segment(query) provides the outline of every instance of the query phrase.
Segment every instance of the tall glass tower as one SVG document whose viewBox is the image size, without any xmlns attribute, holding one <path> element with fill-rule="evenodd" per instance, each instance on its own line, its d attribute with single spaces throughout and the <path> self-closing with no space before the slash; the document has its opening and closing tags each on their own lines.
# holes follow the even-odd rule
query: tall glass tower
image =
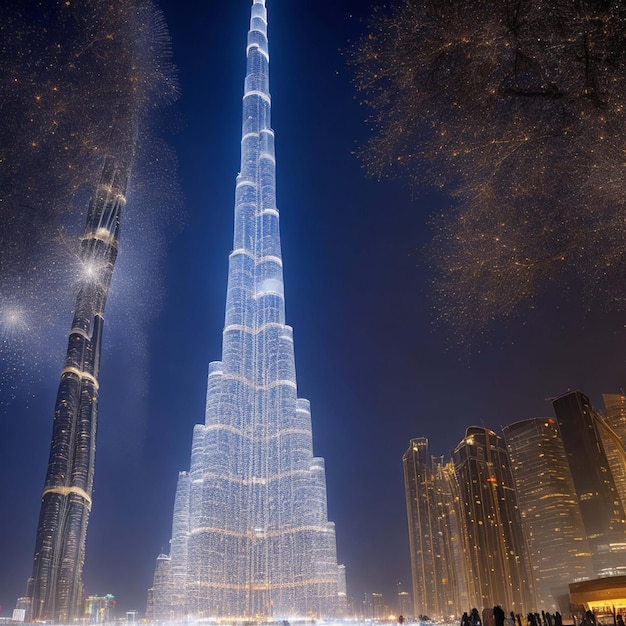
<svg viewBox="0 0 626 626">
<path fill-rule="evenodd" d="M 603 423 L 602 419 L 591 405 L 589 398 L 579 391 L 567 393 L 553 400 L 553 407 L 579 502 L 582 519 L 592 555 L 596 577 L 626 575 L 626 515 L 615 485 L 600 434 Z"/>
<path fill-rule="evenodd" d="M 194 429 L 190 470 L 180 474 L 176 495 L 168 577 L 163 575 L 163 562 L 151 593 L 153 617 L 163 619 L 183 615 L 225 618 L 329 617 L 338 613 L 339 571 L 337 562 L 334 525 L 327 518 L 324 459 L 313 457 L 310 402 L 297 396 L 292 327 L 286 326 L 278 210 L 276 204 L 274 136 L 270 122 L 269 59 L 265 0 L 253 0 L 247 44 L 247 70 L 244 89 L 240 172 L 236 181 L 233 249 L 230 255 L 222 359 L 209 365 L 205 422 Z"/>
<path fill-rule="evenodd" d="M 504 427 L 503 431 L 510 459 L 523 528 L 527 539 L 537 598 L 537 606 L 550 611 L 569 611 L 570 602 L 568 583 L 593 578 L 592 556 L 585 532 L 578 501 L 564 446 L 555 420 L 551 418 L 533 418 L 520 421 Z"/>
<path fill-rule="evenodd" d="M 50 621 L 69 623 L 79 616 L 82 597 L 82 575 L 87 527 L 90 510 L 94 475 L 98 405 L 98 382 L 104 310 L 118 249 L 121 212 L 125 204 L 125 196 L 132 156 L 105 158 L 99 181 L 89 208 L 85 232 L 81 240 L 80 256 L 81 266 L 81 285 L 76 301 L 66 356 L 56 399 L 51 447 L 38 525 L 32 577 L 28 581 L 27 597 L 30 602 L 33 621 Z"/>
<path fill-rule="evenodd" d="M 468 581 L 471 606 L 486 607 L 502 604 L 506 611 L 521 613 L 536 604 L 527 546 L 522 532 L 520 515 L 508 456 L 503 439 L 485 427 L 472 426 L 466 429 L 465 437 L 454 450 L 453 461 L 463 509 L 462 523 L 465 554 L 472 576 Z"/>
<path fill-rule="evenodd" d="M 603 402 L 605 407 L 606 423 L 618 437 L 621 442 L 621 447 L 616 443 L 615 438 L 607 436 L 606 429 L 601 429 L 600 432 L 610 469 L 613 476 L 616 488 L 624 509 L 626 512 L 626 461 L 625 457 L 626 437 L 626 398 L 623 394 L 603 394 Z"/>
<path fill-rule="evenodd" d="M 428 454 L 428 441 L 425 437 L 410 440 L 410 446 L 403 456 L 403 463 L 408 521 L 409 541 L 415 615 L 424 615 L 438 619 L 447 619 L 462 612 L 469 603 L 466 581 L 469 577 L 463 552 L 458 499 L 454 496 L 458 491 L 452 463 L 444 463 L 442 458 L 434 458 Z"/>
</svg>

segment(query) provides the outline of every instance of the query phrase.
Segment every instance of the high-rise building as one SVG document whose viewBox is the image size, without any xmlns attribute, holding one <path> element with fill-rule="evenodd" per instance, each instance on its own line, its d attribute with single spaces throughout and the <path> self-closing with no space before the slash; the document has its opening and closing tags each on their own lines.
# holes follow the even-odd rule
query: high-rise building
<svg viewBox="0 0 626 626">
<path fill-rule="evenodd" d="M 383 594 L 379 593 L 371 593 L 372 614 L 372 618 L 377 621 L 382 621 L 387 619 L 389 614 L 389 610 L 385 603 Z"/>
<path fill-rule="evenodd" d="M 591 555 L 568 462 L 556 422 L 551 418 L 534 418 L 517 422 L 503 428 L 504 435 L 510 459 L 524 531 L 527 539 L 534 579 L 537 599 L 537 608 L 548 611 L 569 611 L 569 583 L 594 578 Z"/>
<path fill-rule="evenodd" d="M 175 596 L 171 599 L 179 614 L 220 618 L 257 618 L 333 616 L 339 612 L 340 572 L 337 562 L 334 524 L 328 522 L 324 459 L 313 457 L 310 402 L 297 396 L 292 328 L 286 325 L 278 210 L 276 204 L 274 136 L 270 122 L 269 59 L 265 0 L 253 0 L 247 44 L 247 70 L 244 89 L 240 171 L 236 183 L 233 250 L 230 255 L 222 359 L 209 365 L 205 422 L 194 429 L 190 470 L 180 475 L 176 494 L 171 547 L 171 583 L 153 585 L 153 604 L 172 585 Z"/>
<path fill-rule="evenodd" d="M 458 523 L 458 502 L 454 499 L 451 481 L 455 481 L 452 467 L 446 468 L 442 460 L 436 460 L 430 457 L 428 451 L 428 440 L 424 438 L 411 439 L 409 448 L 403 456 L 403 462 L 413 588 L 414 614 L 440 619 L 456 615 L 467 603 L 465 567 L 461 552 L 461 539 Z"/>
<path fill-rule="evenodd" d="M 553 400 L 553 406 L 577 495 L 585 531 L 591 550 L 596 577 L 600 577 L 626 574 L 626 516 L 614 482 L 599 430 L 602 426 L 602 419 L 593 408 L 588 398 L 579 391 L 565 394 Z"/>
<path fill-rule="evenodd" d="M 435 544 L 438 538 L 436 523 L 436 505 L 432 501 L 432 475 L 428 450 L 428 440 L 424 438 L 411 439 L 409 448 L 403 457 L 403 462 L 409 534 L 409 541 L 415 609 L 415 615 L 426 615 L 439 618 L 442 614 L 439 599 L 440 593 L 436 565 L 439 554 Z"/>
<path fill-rule="evenodd" d="M 535 605 L 533 583 L 526 543 L 522 532 L 520 515 L 508 456 L 503 440 L 489 429 L 474 426 L 467 429 L 464 438 L 454 451 L 453 459 L 461 503 L 464 553 L 471 575 L 468 581 L 470 604 L 479 608 L 492 607 L 498 603 L 509 612 L 522 613 Z"/>
<path fill-rule="evenodd" d="M 38 525 L 32 576 L 29 580 L 27 595 L 31 600 L 32 620 L 69 623 L 82 614 L 82 579 L 87 525 L 92 502 L 97 420 L 98 379 L 105 304 L 117 254 L 121 212 L 124 205 L 130 165 L 123 158 L 106 158 L 88 213 L 86 227 L 80 246 L 81 286 L 76 301 L 67 352 L 56 399 L 51 447 Z"/>
<path fill-rule="evenodd" d="M 402 616 L 406 618 L 413 615 L 413 608 L 412 604 L 411 595 L 408 591 L 405 591 L 401 582 L 398 582 L 396 586 L 396 592 L 397 594 L 396 599 L 397 603 L 396 607 L 398 616 Z"/>
<path fill-rule="evenodd" d="M 443 457 L 433 457 L 434 490 L 438 509 L 437 513 L 442 545 L 442 556 L 446 564 L 440 584 L 443 590 L 444 604 L 447 610 L 443 618 L 449 618 L 465 611 L 470 603 L 468 591 L 468 581 L 471 575 L 463 550 L 463 533 L 460 492 L 453 462 L 449 461 L 445 462 Z"/>
<path fill-rule="evenodd" d="M 171 559 L 169 555 L 161 553 L 157 558 L 153 579 L 153 587 L 148 590 L 148 595 L 146 613 L 146 618 L 151 621 L 157 619 L 163 621 L 174 620 L 179 616 L 174 611 L 174 605 L 172 584 L 173 580 L 171 566 Z M 155 589 L 158 591 L 155 596 Z"/>
<path fill-rule="evenodd" d="M 90 596 L 85 599 L 85 604 L 84 617 L 92 624 L 100 624 L 111 623 L 115 617 L 115 607 L 116 603 L 115 598 L 111 593 L 104 596 Z"/>
<path fill-rule="evenodd" d="M 604 428 L 600 430 L 609 466 L 615 482 L 615 486 L 623 507 L 626 511 L 626 455 L 625 451 L 626 443 L 626 396 L 619 394 L 603 394 L 603 400 L 605 408 L 605 420 L 607 425 L 613 432 L 614 436 L 610 436 Z"/>
</svg>

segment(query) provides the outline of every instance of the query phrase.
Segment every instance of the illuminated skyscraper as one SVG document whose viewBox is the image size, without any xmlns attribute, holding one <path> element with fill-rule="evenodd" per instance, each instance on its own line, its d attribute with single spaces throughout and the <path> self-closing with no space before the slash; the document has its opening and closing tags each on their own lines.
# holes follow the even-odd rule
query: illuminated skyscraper
<svg viewBox="0 0 626 626">
<path fill-rule="evenodd" d="M 32 576 L 29 580 L 27 595 L 31 599 L 32 619 L 36 621 L 45 620 L 67 623 L 82 614 L 82 572 L 84 560 L 86 533 L 91 504 L 96 444 L 98 384 L 104 308 L 117 254 L 121 212 L 124 205 L 130 165 L 120 159 L 107 158 L 104 164 L 100 179 L 89 208 L 86 227 L 80 246 L 81 286 L 76 301 L 66 357 L 56 400 L 51 447 L 38 525 Z"/>
<path fill-rule="evenodd" d="M 453 497 L 455 477 L 451 464 L 444 465 L 443 461 L 431 458 L 428 453 L 428 440 L 424 438 L 411 439 L 409 450 L 403 455 L 403 461 L 413 587 L 414 615 L 426 615 L 432 618 L 447 618 L 458 613 L 467 605 L 465 561 L 462 554 L 461 537 L 458 522 L 458 500 Z"/>
<path fill-rule="evenodd" d="M 626 396 L 619 394 L 603 394 L 606 416 L 606 423 L 620 440 L 616 442 L 614 437 L 608 436 L 605 430 L 601 430 L 602 437 L 609 466 L 615 482 L 616 489 L 622 503 L 622 507 L 626 510 L 626 460 L 624 450 L 626 443 Z"/>
<path fill-rule="evenodd" d="M 471 575 L 464 553 L 463 538 L 463 517 L 459 486 L 452 461 L 444 462 L 443 457 L 434 458 L 433 463 L 434 491 L 438 509 L 437 513 L 442 544 L 442 555 L 446 564 L 440 583 L 444 594 L 444 603 L 447 610 L 443 617 L 457 616 L 465 610 L 470 602 L 468 591 L 468 581 Z"/>
<path fill-rule="evenodd" d="M 605 424 L 603 419 L 596 412 L 585 395 L 577 391 L 562 395 L 553 401 L 553 406 L 579 502 L 583 522 L 593 559 L 595 575 L 599 577 L 626 574 L 626 519 L 621 501 L 618 495 L 599 431 Z"/>
<path fill-rule="evenodd" d="M 340 591 L 334 525 L 328 521 L 324 461 L 313 456 L 309 401 L 297 397 L 292 327 L 286 326 L 278 210 L 276 206 L 274 137 L 270 122 L 269 59 L 265 0 L 253 0 L 247 44 L 247 70 L 244 89 L 240 171 L 236 183 L 233 250 L 230 255 L 222 359 L 209 365 L 205 422 L 194 429 L 190 470 L 180 475 L 176 494 L 171 547 L 171 582 L 160 589 L 155 580 L 153 600 L 167 592 L 167 585 L 173 586 L 178 614 L 222 618 L 297 616 L 336 616 Z"/>
<path fill-rule="evenodd" d="M 504 435 L 509 453 L 525 535 L 527 539 L 534 576 L 538 607 L 551 611 L 569 611 L 568 583 L 593 578 L 592 560 L 568 463 L 557 425 L 552 418 L 535 418 L 517 422 L 503 428 Z"/>
<path fill-rule="evenodd" d="M 396 607 L 397 611 L 397 615 L 405 617 L 410 616 L 414 614 L 414 610 L 410 592 L 404 590 L 401 582 L 398 582 L 396 586 L 397 590 L 397 594 L 396 599 L 397 603 Z"/>
<path fill-rule="evenodd" d="M 146 613 L 146 618 L 149 620 L 159 619 L 165 621 L 172 620 L 177 617 L 174 611 L 173 602 L 171 560 L 170 556 L 165 554 L 160 554 L 157 558 L 153 581 L 153 587 L 148 590 L 148 597 Z M 156 589 L 156 596 L 154 593 Z"/>
<path fill-rule="evenodd" d="M 439 582 L 440 577 L 436 566 L 441 563 L 441 556 L 438 548 L 439 538 L 437 523 L 436 504 L 433 500 L 433 480 L 430 459 L 428 453 L 428 440 L 424 438 L 412 439 L 409 448 L 403 457 L 406 499 L 409 528 L 409 541 L 415 609 L 415 615 L 426 615 L 437 618 L 442 616 Z"/>
<path fill-rule="evenodd" d="M 462 507 L 462 530 L 465 554 L 471 575 L 468 581 L 470 604 L 477 607 L 491 607 L 499 603 L 508 611 L 522 613 L 535 605 L 532 577 L 526 543 L 522 532 L 520 516 L 507 452 L 503 440 L 492 431 L 481 427 L 470 427 L 454 452 L 453 460 Z"/>
</svg>

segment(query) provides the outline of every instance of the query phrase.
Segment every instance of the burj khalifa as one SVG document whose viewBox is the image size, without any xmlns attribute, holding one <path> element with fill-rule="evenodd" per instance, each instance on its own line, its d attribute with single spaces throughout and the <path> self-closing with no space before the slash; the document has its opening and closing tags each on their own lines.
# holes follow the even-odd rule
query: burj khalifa
<svg viewBox="0 0 626 626">
<path fill-rule="evenodd" d="M 253 0 L 247 43 L 247 70 L 244 89 L 240 172 L 236 179 L 233 250 L 230 254 L 222 358 L 209 364 L 205 421 L 194 428 L 189 472 L 180 472 L 175 499 L 170 554 L 159 557 L 148 605 L 153 618 L 167 620 L 188 616 L 229 619 L 271 619 L 332 617 L 340 613 L 345 598 L 342 568 L 337 562 L 334 524 L 328 521 L 324 460 L 313 455 L 310 401 L 298 397 L 295 371 L 293 329 L 285 323 L 285 302 L 278 212 L 276 202 L 274 133 L 271 127 L 271 101 L 269 89 L 269 57 L 265 0 Z"/>
</svg>

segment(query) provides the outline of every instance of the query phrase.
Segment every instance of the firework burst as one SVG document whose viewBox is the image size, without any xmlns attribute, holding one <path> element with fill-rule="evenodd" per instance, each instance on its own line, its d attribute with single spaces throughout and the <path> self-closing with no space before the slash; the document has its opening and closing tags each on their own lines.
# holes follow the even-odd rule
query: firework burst
<svg viewBox="0 0 626 626">
<path fill-rule="evenodd" d="M 66 332 L 74 299 L 89 271 L 78 254 L 88 206 L 106 155 L 115 155 L 118 165 L 133 173 L 128 191 L 134 198 L 128 212 L 141 211 L 146 224 L 140 233 L 137 218 L 129 220 L 128 245 L 151 250 L 145 254 L 145 265 L 136 266 L 133 279 L 145 282 L 146 311 L 154 308 L 148 291 L 156 288 L 151 265 L 157 263 L 163 237 L 161 232 L 173 215 L 171 207 L 178 205 L 170 151 L 160 146 L 162 169 L 148 167 L 157 141 L 153 123 L 163 106 L 177 96 L 176 74 L 170 61 L 169 36 L 162 16 L 150 0 L 70 2 L 63 1 L 7 0 L 0 8 L 0 90 L 0 114 L 3 120 L 0 130 L 0 291 L 10 304 L 2 309 L 28 311 L 27 329 L 3 322 L 2 356 L 8 372 L 13 371 L 24 334 L 30 337 L 27 361 L 31 367 L 42 359 L 59 363 L 64 344 L 59 326 Z M 159 201 L 137 190 L 155 187 L 154 180 L 162 193 Z"/>
<path fill-rule="evenodd" d="M 372 112 L 373 136 L 361 155 L 370 173 L 381 176 L 404 172 L 417 184 L 428 182 L 448 189 L 454 200 L 453 207 L 435 218 L 435 242 L 430 248 L 440 315 L 464 332 L 516 311 L 520 303 L 536 297 L 542 285 L 576 274 L 591 301 L 598 296 L 622 305 L 626 300 L 622 277 L 626 270 L 626 240 L 623 171 L 626 158 L 626 6 L 623 2 L 510 0 L 402 0 L 390 10 L 378 10 L 372 19 L 370 32 L 352 49 L 358 87 Z"/>
</svg>

